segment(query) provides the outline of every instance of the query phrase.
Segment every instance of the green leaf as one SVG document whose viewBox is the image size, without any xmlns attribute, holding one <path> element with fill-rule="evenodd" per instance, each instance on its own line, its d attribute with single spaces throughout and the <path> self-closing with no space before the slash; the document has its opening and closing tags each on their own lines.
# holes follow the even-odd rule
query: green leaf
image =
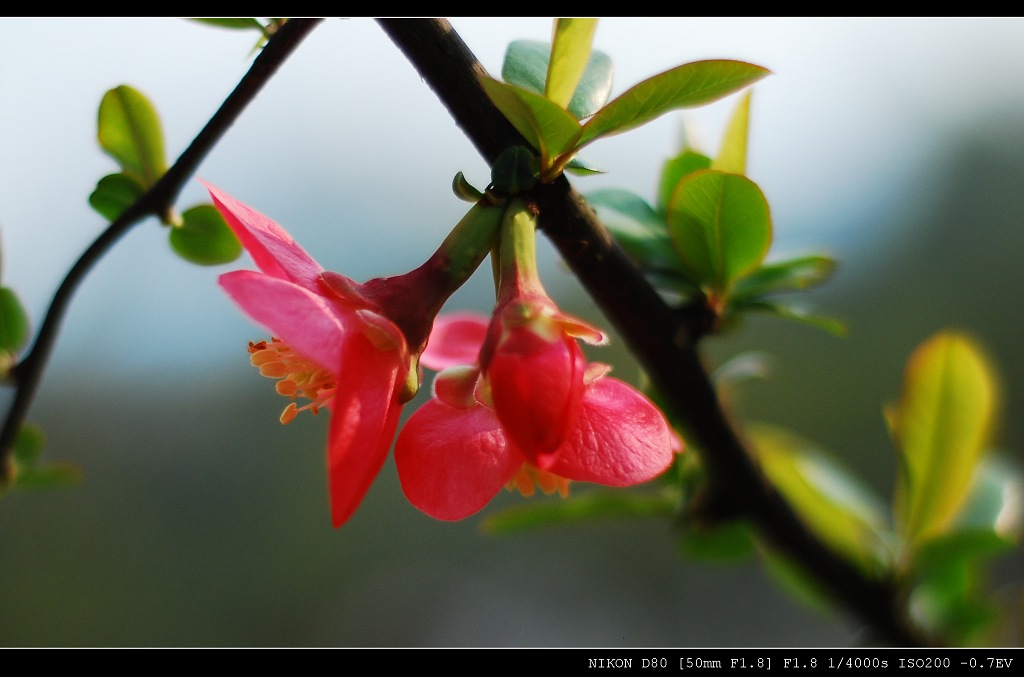
<svg viewBox="0 0 1024 677">
<path fill-rule="evenodd" d="M 747 523 L 739 520 L 711 526 L 689 523 L 682 528 L 679 543 L 680 552 L 687 556 L 719 562 L 735 561 L 746 557 L 753 551 L 754 541 L 751 529 Z"/>
<path fill-rule="evenodd" d="M 833 460 L 807 441 L 788 431 L 772 426 L 757 424 L 748 429 L 765 473 L 810 528 L 830 545 L 870 570 L 880 569 L 890 559 L 884 534 L 888 531 L 881 502 Z"/>
<path fill-rule="evenodd" d="M 804 290 L 822 284 L 829 279 L 836 267 L 835 259 L 822 255 L 811 255 L 762 265 L 749 275 L 738 280 L 732 293 L 733 302 L 750 299 L 768 294 Z"/>
<path fill-rule="evenodd" d="M 1024 477 L 1020 467 L 1006 458 L 994 457 L 984 457 L 980 462 L 969 494 L 953 525 L 954 531 L 982 529 L 991 531 L 1011 541 L 1020 540 L 1023 517 L 1020 499 L 1024 494 Z"/>
<path fill-rule="evenodd" d="M 770 72 L 765 69 L 745 62 L 725 60 L 710 60 L 686 64 L 654 76 L 634 86 L 602 108 L 584 126 L 579 143 L 580 147 L 600 137 L 616 134 L 635 128 L 672 110 L 705 105 L 730 94 L 762 78 Z"/>
<path fill-rule="evenodd" d="M 684 149 L 679 155 L 666 161 L 663 166 L 659 180 L 658 197 L 658 210 L 664 214 L 667 210 L 672 195 L 680 181 L 687 176 L 697 171 L 711 168 L 711 161 L 709 157 L 691 149 Z"/>
<path fill-rule="evenodd" d="M 758 266 L 767 252 L 771 239 L 771 221 L 767 202 L 757 185 L 745 177 L 705 169 L 691 174 L 678 183 L 670 201 L 667 216 L 668 231 L 688 276 L 696 282 L 722 296 L 727 293 L 734 281 Z"/>
<path fill-rule="evenodd" d="M 990 524 L 963 525 L 958 522 L 950 531 L 920 542 L 914 554 L 911 571 L 907 572 L 906 578 L 915 584 L 911 598 L 911 607 L 929 628 L 942 634 L 955 643 L 977 643 L 977 635 L 997 619 L 997 609 L 986 596 L 984 588 L 989 560 L 993 557 L 1011 551 L 1016 544 L 1017 534 L 1000 533 Z"/>
<path fill-rule="evenodd" d="M 35 424 L 24 423 L 18 431 L 12 450 L 12 458 L 17 465 L 22 468 L 30 468 L 35 464 L 45 445 L 46 437 L 42 429 Z"/>
<path fill-rule="evenodd" d="M 746 162 L 751 92 L 747 91 L 740 99 L 726 127 L 719 153 L 711 165 L 713 169 L 742 175 L 746 173 Z"/>
<path fill-rule="evenodd" d="M 846 325 L 841 321 L 827 316 L 810 313 L 802 308 L 785 303 L 755 298 L 738 301 L 734 299 L 730 303 L 730 311 L 737 312 L 752 310 L 766 312 L 782 318 L 796 321 L 823 330 L 836 336 L 845 336 L 847 332 Z"/>
<path fill-rule="evenodd" d="M 578 176 L 590 176 L 598 174 L 603 174 L 607 173 L 606 171 L 589 165 L 577 157 L 573 157 L 565 166 L 565 171 Z"/>
<path fill-rule="evenodd" d="M 581 133 L 581 126 L 567 111 L 544 97 L 524 89 L 483 76 L 481 83 L 489 97 L 494 103 L 532 146 L 540 152 L 543 170 L 549 168 L 552 160 L 572 149 Z"/>
<path fill-rule="evenodd" d="M 599 218 L 627 253 L 644 272 L 659 271 L 683 271 L 683 265 L 675 251 L 663 218 L 653 210 L 647 202 L 635 194 L 620 189 L 605 189 L 586 194 L 586 198 L 595 209 Z"/>
<path fill-rule="evenodd" d="M 486 533 L 508 533 L 542 527 L 589 522 L 594 520 L 627 517 L 670 517 L 675 510 L 676 499 L 666 493 L 652 494 L 595 491 L 556 501 L 535 501 L 518 505 L 489 516 L 483 523 L 482 528 Z"/>
<path fill-rule="evenodd" d="M 538 94 L 544 95 L 551 45 L 543 42 L 521 40 L 510 43 L 506 53 L 501 76 L 505 82 Z M 614 70 L 611 59 L 603 52 L 593 50 L 574 94 L 567 107 L 568 111 L 577 119 L 583 119 L 596 113 L 608 100 L 611 93 Z"/>
<path fill-rule="evenodd" d="M 107 92 L 101 101 L 98 118 L 98 137 L 101 147 L 118 162 L 124 172 L 136 180 L 146 189 L 150 188 L 166 171 L 163 133 L 156 110 L 144 95 L 127 85 L 121 85 Z"/>
<path fill-rule="evenodd" d="M 545 96 L 563 108 L 567 108 L 577 88 L 588 61 L 598 20 L 594 18 L 560 18 L 555 21 L 554 34 L 545 87 Z"/>
<path fill-rule="evenodd" d="M 29 321 L 28 316 L 14 291 L 7 287 L 0 287 L 0 352 L 15 354 L 25 345 L 29 335 Z"/>
<path fill-rule="evenodd" d="M 232 261 L 240 255 L 242 250 L 241 243 L 225 222 L 219 211 L 211 205 L 199 205 L 182 213 L 182 225 L 172 227 L 169 238 L 172 247 L 183 259 L 202 265 L 216 265 Z"/>
<path fill-rule="evenodd" d="M 254 29 L 262 33 L 264 28 L 260 21 L 256 18 L 222 18 L 200 17 L 189 18 L 194 22 L 202 23 L 221 28 L 239 30 L 246 29 L 244 30 Z"/>
<path fill-rule="evenodd" d="M 32 490 L 64 488 L 76 485 L 81 481 L 82 471 L 78 466 L 64 462 L 55 462 L 42 467 L 18 472 L 14 481 L 14 486 L 20 489 L 28 489 Z"/>
<path fill-rule="evenodd" d="M 605 105 L 610 97 L 613 81 L 614 69 L 610 56 L 595 49 L 591 54 L 586 68 L 573 96 L 568 106 L 568 111 L 578 120 L 586 118 L 593 115 Z"/>
<path fill-rule="evenodd" d="M 517 86 L 537 94 L 544 94 L 551 47 L 549 43 L 527 40 L 515 40 L 508 45 L 504 59 L 501 76 L 506 83 Z"/>
<path fill-rule="evenodd" d="M 126 174 L 118 173 L 105 176 L 98 182 L 97 187 L 89 197 L 89 203 L 94 209 L 110 221 L 114 221 L 131 205 L 145 193 L 145 189 L 137 180 Z"/>
<path fill-rule="evenodd" d="M 993 372 L 980 348 L 966 336 L 951 330 L 944 330 L 937 333 L 920 345 L 909 358 L 904 375 L 901 400 L 885 413 L 892 435 L 899 449 L 900 465 L 894 502 L 894 508 L 898 529 L 904 544 L 912 549 L 917 543 L 945 532 L 958 514 L 968 496 L 972 481 L 988 441 L 998 402 L 997 384 Z"/>
</svg>

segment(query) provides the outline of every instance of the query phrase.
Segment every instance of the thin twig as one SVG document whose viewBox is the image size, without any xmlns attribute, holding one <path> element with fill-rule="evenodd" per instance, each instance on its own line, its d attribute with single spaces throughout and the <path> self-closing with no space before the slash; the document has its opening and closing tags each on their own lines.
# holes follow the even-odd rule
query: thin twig
<svg viewBox="0 0 1024 677">
<path fill-rule="evenodd" d="M 540 186 L 530 194 L 539 207 L 541 227 L 643 365 L 674 418 L 681 421 L 698 448 L 710 478 L 714 504 L 726 512 L 739 514 L 755 523 L 766 541 L 811 573 L 834 598 L 866 622 L 878 636 L 895 645 L 912 646 L 928 643 L 905 614 L 897 589 L 887 581 L 867 577 L 860 569 L 836 554 L 811 533 L 766 478 L 725 414 L 696 350 L 698 335 L 680 311 L 667 305 L 599 223 L 594 213 L 563 177 L 551 184 Z M 506 147 L 528 144 L 488 99 L 477 78 L 486 72 L 447 21 L 430 19 L 407 20 L 381 19 L 380 24 L 438 96 L 481 154 L 492 163 Z"/>
<path fill-rule="evenodd" d="M 280 66 L 318 23 L 316 19 L 293 19 L 285 23 L 268 41 L 246 74 L 213 116 L 169 170 L 143 195 L 123 212 L 84 252 L 69 271 L 55 293 L 30 351 L 14 368 L 12 375 L 15 386 L 15 395 L 0 435 L 0 486 L 8 479 L 9 465 L 8 461 L 14 442 L 36 393 L 50 355 L 55 344 L 64 315 L 75 292 L 88 272 L 116 242 L 137 223 L 150 216 L 163 214 L 169 210 L 186 182 L 193 174 L 200 163 Z"/>
</svg>

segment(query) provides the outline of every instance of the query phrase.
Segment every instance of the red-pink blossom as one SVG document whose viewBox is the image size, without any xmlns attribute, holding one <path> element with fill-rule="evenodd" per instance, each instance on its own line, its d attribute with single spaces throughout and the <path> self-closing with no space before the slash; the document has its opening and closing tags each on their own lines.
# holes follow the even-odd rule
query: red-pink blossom
<svg viewBox="0 0 1024 677">
<path fill-rule="evenodd" d="M 278 224 L 212 186 L 207 186 L 215 204 L 257 265 L 259 271 L 233 271 L 220 276 L 219 283 L 229 295 L 252 319 L 270 331 L 274 340 L 250 344 L 251 361 L 267 376 L 280 379 L 276 390 L 292 399 L 303 397 L 311 401 L 301 409 L 293 402 L 282 413 L 282 422 L 289 422 L 300 410 L 327 408 L 332 412 L 328 438 L 327 462 L 332 520 L 338 527 L 352 516 L 385 461 L 397 427 L 402 404 L 412 396 L 418 383 L 405 330 L 394 320 L 387 301 L 401 294 L 403 285 L 414 287 L 412 281 L 395 278 L 358 285 L 344 276 L 324 271 Z"/>
<path fill-rule="evenodd" d="M 395 458 L 404 493 L 414 505 L 437 519 L 458 520 L 479 511 L 504 485 L 528 486 L 531 479 L 547 489 L 564 489 L 567 479 L 613 486 L 628 486 L 650 480 L 665 470 L 673 460 L 674 437 L 662 413 L 644 396 L 625 382 L 606 376 L 608 368 L 598 364 L 586 365 L 574 336 L 601 337 L 594 328 L 559 312 L 546 297 L 526 301 L 530 308 L 513 310 L 509 317 L 500 308 L 491 322 L 461 314 L 456 319 L 438 318 L 422 363 L 431 368 L 449 367 L 435 379 L 435 396 L 412 415 L 397 438 Z M 466 358 L 479 351 L 477 365 L 451 368 L 454 357 Z M 487 337 L 473 345 L 467 337 Z"/>
</svg>

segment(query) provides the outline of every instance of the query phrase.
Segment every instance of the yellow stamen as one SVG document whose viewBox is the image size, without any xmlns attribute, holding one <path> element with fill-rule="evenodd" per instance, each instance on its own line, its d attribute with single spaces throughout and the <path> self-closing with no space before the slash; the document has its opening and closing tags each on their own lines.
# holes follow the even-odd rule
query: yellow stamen
<svg viewBox="0 0 1024 677">
<path fill-rule="evenodd" d="M 282 424 L 290 423 L 300 412 L 308 410 L 315 415 L 333 399 L 336 387 L 333 374 L 311 361 L 297 354 L 286 343 L 274 337 L 271 342 L 263 341 L 249 343 L 250 362 L 259 369 L 261 375 L 279 380 L 275 387 L 278 394 L 294 399 L 301 397 L 311 401 L 300 408 L 295 402 L 290 403 L 281 414 L 280 419 Z"/>
<path fill-rule="evenodd" d="M 518 490 L 524 497 L 534 496 L 538 487 L 546 496 L 557 492 L 563 498 L 568 497 L 570 480 L 538 468 L 528 463 L 524 463 L 506 484 L 506 489 L 510 491 Z"/>
</svg>

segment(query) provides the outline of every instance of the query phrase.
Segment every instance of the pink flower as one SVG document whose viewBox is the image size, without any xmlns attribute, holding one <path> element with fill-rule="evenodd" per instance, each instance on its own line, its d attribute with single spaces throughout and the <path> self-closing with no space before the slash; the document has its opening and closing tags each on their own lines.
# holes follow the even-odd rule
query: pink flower
<svg viewBox="0 0 1024 677">
<path fill-rule="evenodd" d="M 326 272 L 278 224 L 214 187 L 207 185 L 215 204 L 251 256 L 260 271 L 233 271 L 219 277 L 220 285 L 250 317 L 273 333 L 274 339 L 250 344 L 251 361 L 264 375 L 278 379 L 277 392 L 294 400 L 301 397 L 311 401 L 300 409 L 293 401 L 282 413 L 281 420 L 287 424 L 299 411 L 326 408 L 332 412 L 327 455 L 330 502 L 334 526 L 338 527 L 351 517 L 384 463 L 396 430 L 402 405 L 415 394 L 419 381 L 414 359 L 424 343 L 437 307 L 444 301 L 431 297 L 430 276 L 437 266 L 427 266 L 400 277 L 372 280 L 362 286 L 337 273 Z"/>
<path fill-rule="evenodd" d="M 587 366 L 574 337 L 599 338 L 600 332 L 562 313 L 545 297 L 520 298 L 499 308 L 491 322 L 463 314 L 453 318 L 439 318 L 421 363 L 432 368 L 448 367 L 435 380 L 435 396 L 408 420 L 397 440 L 395 458 L 403 490 L 410 501 L 433 518 L 460 520 L 480 510 L 504 486 L 517 486 L 530 492 L 534 481 L 550 494 L 554 489 L 566 494 L 568 480 L 586 481 L 611 486 L 629 486 L 652 479 L 671 465 L 675 440 L 662 414 L 646 397 L 622 381 L 606 376 L 607 366 L 596 364 Z M 450 367 L 457 360 L 471 362 L 479 351 L 478 363 L 471 367 Z"/>
</svg>

